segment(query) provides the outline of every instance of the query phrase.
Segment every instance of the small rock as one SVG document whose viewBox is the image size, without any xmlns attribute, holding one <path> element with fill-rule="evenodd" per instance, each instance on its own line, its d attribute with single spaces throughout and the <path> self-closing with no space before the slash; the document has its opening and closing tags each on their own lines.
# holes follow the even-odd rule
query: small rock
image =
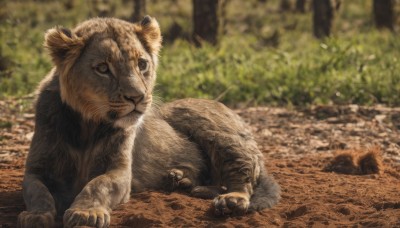
<svg viewBox="0 0 400 228">
<path fill-rule="evenodd" d="M 265 137 L 269 137 L 272 136 L 272 132 L 267 129 L 262 129 L 260 133 L 262 135 Z"/>
<path fill-rule="evenodd" d="M 378 114 L 380 115 L 376 115 L 374 118 L 378 123 L 382 124 L 384 120 L 387 116 L 383 114 Z"/>
<path fill-rule="evenodd" d="M 35 132 L 30 132 L 26 134 L 25 137 L 27 140 L 31 141 L 33 137 L 34 133 Z"/>
</svg>

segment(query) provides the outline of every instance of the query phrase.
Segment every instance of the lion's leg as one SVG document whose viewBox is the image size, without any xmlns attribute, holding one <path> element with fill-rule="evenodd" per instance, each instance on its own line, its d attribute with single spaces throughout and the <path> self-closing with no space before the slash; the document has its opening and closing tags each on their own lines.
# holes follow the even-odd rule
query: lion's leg
<svg viewBox="0 0 400 228">
<path fill-rule="evenodd" d="M 73 227 L 82 225 L 100 227 L 108 227 L 110 223 L 110 213 L 111 209 L 120 203 L 128 201 L 130 194 L 130 187 L 131 171 L 127 167 L 126 171 L 119 169 L 110 171 L 103 175 L 97 177 L 90 181 L 78 195 L 75 199 L 71 206 L 65 213 L 63 218 L 65 227 Z"/>
<path fill-rule="evenodd" d="M 65 211 L 63 218 L 64 227 L 86 226 L 103 227 L 108 227 L 110 223 L 110 213 L 112 208 L 121 203 L 128 201 L 130 196 L 132 172 L 131 166 L 132 162 L 131 154 L 131 150 L 133 142 L 133 137 L 125 140 L 126 142 L 108 145 L 117 151 L 111 158 L 106 173 L 96 177 L 87 183 L 86 185 L 76 197 L 69 209 Z M 119 138 L 118 142 L 124 138 Z M 105 149 L 111 150 L 109 147 Z M 115 136 L 117 139 L 120 136 Z"/>
<path fill-rule="evenodd" d="M 250 160 L 245 161 L 246 157 L 228 158 L 232 156 L 224 156 L 229 153 L 229 149 L 227 153 L 223 153 L 216 155 L 219 158 L 215 160 L 222 160 L 221 168 L 220 181 L 221 185 L 226 187 L 226 193 L 220 195 L 214 198 L 213 205 L 215 210 L 215 214 L 219 215 L 228 214 L 244 214 L 248 210 L 250 203 L 250 199 L 253 193 L 253 181 L 256 175 L 255 171 L 256 165 Z"/>
<path fill-rule="evenodd" d="M 56 213 L 55 203 L 53 198 L 47 187 L 43 183 L 38 176 L 32 174 L 26 173 L 24 177 L 23 184 L 23 194 L 27 210 L 19 214 L 18 219 L 18 227 L 52 227 L 54 224 L 54 220 Z"/>
<path fill-rule="evenodd" d="M 227 187 L 227 193 L 218 196 L 214 199 L 213 204 L 216 214 L 241 214 L 246 212 L 250 204 L 250 199 L 253 193 L 253 188 L 259 178 L 261 168 L 260 163 L 263 159 L 261 152 L 259 151 L 250 131 L 244 122 L 233 112 L 223 105 L 214 101 L 193 99 L 177 100 L 162 107 L 162 116 L 174 129 L 189 137 L 192 142 L 196 143 L 205 155 L 210 163 L 212 181 L 214 185 Z"/>
<path fill-rule="evenodd" d="M 191 194 L 191 196 L 204 199 L 213 199 L 221 194 L 222 194 L 226 193 L 227 189 L 225 186 L 197 186 L 193 188 L 190 194 Z"/>
<path fill-rule="evenodd" d="M 198 184 L 205 184 L 199 182 L 196 178 L 191 176 L 190 170 L 182 169 L 171 169 L 169 175 L 172 185 L 176 189 L 185 189 L 190 191 L 192 196 L 203 198 L 214 198 L 213 204 L 216 215 L 227 214 L 243 214 L 248 210 L 250 203 L 250 199 L 253 193 L 253 185 L 259 174 L 259 164 L 256 162 L 258 158 L 257 149 L 254 143 L 245 141 L 236 136 L 214 133 L 215 137 L 213 141 L 213 145 L 209 150 L 205 151 L 210 159 L 211 166 L 213 170 L 211 176 L 213 186 L 198 186 Z M 254 153 L 240 153 L 247 150 L 254 150 Z M 226 140 L 227 136 L 231 140 Z M 193 183 L 196 179 L 198 183 Z M 210 145 L 212 143 L 206 142 Z"/>
</svg>

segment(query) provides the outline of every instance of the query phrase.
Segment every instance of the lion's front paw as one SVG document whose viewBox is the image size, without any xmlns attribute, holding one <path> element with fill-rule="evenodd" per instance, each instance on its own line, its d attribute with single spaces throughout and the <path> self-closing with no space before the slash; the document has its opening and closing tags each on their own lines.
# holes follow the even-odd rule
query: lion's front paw
<svg viewBox="0 0 400 228">
<path fill-rule="evenodd" d="M 75 208 L 71 208 L 67 210 L 64 214 L 63 220 L 64 224 L 65 227 L 86 226 L 96 227 L 100 228 L 104 227 L 108 227 L 110 223 L 110 215 L 108 211 L 104 208 L 100 207 L 83 209 Z"/>
<path fill-rule="evenodd" d="M 22 228 L 23 227 L 52 227 L 54 224 L 54 217 L 53 213 L 49 212 L 36 212 L 24 211 L 18 215 L 18 222 L 17 226 Z"/>
<path fill-rule="evenodd" d="M 235 192 L 231 192 L 229 193 L 220 195 L 215 198 L 214 197 L 213 204 L 216 216 L 217 215 L 224 215 L 228 214 L 241 215 L 247 212 L 250 203 L 248 194 L 247 193 Z"/>
</svg>

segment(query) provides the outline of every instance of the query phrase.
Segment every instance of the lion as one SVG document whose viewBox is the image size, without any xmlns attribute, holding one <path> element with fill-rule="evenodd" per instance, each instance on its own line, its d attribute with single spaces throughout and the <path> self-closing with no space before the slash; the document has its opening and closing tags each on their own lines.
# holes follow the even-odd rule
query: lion
<svg viewBox="0 0 400 228">
<path fill-rule="evenodd" d="M 198 99 L 184 99 L 158 106 L 153 103 L 153 91 L 162 39 L 158 22 L 149 15 L 139 22 L 133 23 L 113 18 L 96 18 L 85 21 L 72 30 L 61 27 L 50 29 L 45 36 L 45 46 L 48 50 L 55 66 L 39 85 L 35 107 L 35 129 L 27 159 L 23 182 L 23 193 L 26 209 L 18 217 L 18 227 L 50 227 L 54 225 L 56 216 L 62 216 L 64 227 L 84 226 L 109 227 L 111 209 L 129 200 L 131 192 L 140 192 L 148 190 L 171 191 L 185 191 L 192 196 L 213 199 L 212 204 L 216 215 L 241 215 L 249 211 L 272 207 L 280 199 L 280 188 L 272 176 L 268 175 L 264 165 L 264 159 L 250 131 L 239 116 L 222 104 L 215 101 Z"/>
</svg>

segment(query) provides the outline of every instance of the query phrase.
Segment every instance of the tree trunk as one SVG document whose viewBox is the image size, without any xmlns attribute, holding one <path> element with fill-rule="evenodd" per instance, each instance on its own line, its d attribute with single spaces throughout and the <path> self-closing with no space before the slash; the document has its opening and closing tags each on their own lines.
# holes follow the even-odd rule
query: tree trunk
<svg viewBox="0 0 400 228">
<path fill-rule="evenodd" d="M 287 11 L 291 11 L 292 9 L 292 5 L 290 1 L 291 0 L 280 0 L 280 4 L 279 6 L 281 11 L 285 12 Z"/>
<path fill-rule="evenodd" d="M 315 37 L 319 38 L 323 38 L 329 36 L 330 36 L 332 27 L 333 26 L 334 16 L 334 9 L 331 0 L 313 0 L 313 32 Z"/>
<path fill-rule="evenodd" d="M 393 0 L 373 0 L 373 11 L 374 15 L 375 23 L 378 28 L 387 28 L 391 30 L 395 29 L 394 28 L 394 19 Z"/>
<path fill-rule="evenodd" d="M 146 1 L 144 0 L 134 0 L 134 11 L 132 15 L 131 20 L 133 22 L 137 22 L 141 20 L 146 14 Z"/>
<path fill-rule="evenodd" d="M 296 0 L 296 11 L 298 12 L 305 13 L 305 6 L 306 0 Z"/>
<path fill-rule="evenodd" d="M 193 0 L 193 16 L 194 26 L 193 37 L 194 41 L 197 46 L 201 46 L 201 41 L 206 41 L 214 45 L 218 42 L 218 28 L 219 24 L 218 15 L 218 0 Z"/>
</svg>

